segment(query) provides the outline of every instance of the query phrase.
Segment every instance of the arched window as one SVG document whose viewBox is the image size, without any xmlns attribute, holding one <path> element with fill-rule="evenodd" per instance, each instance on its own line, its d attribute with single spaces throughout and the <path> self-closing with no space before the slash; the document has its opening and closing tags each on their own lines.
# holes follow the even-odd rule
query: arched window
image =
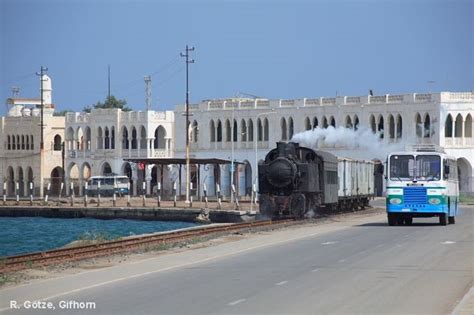
<svg viewBox="0 0 474 315">
<path fill-rule="evenodd" d="M 100 127 L 98 127 L 97 140 L 97 149 L 103 149 L 103 135 L 102 128 Z"/>
<path fill-rule="evenodd" d="M 54 141 L 53 150 L 56 151 L 61 151 L 62 147 L 61 149 L 62 141 L 61 137 L 58 133 L 56 136 L 55 134 Z"/>
<path fill-rule="evenodd" d="M 21 135 L 21 150 L 25 150 L 25 139 L 24 135 Z"/>
<path fill-rule="evenodd" d="M 216 133 L 214 120 L 211 120 L 210 123 L 210 140 L 211 142 L 215 142 L 216 140 Z"/>
<path fill-rule="evenodd" d="M 375 133 L 376 133 L 376 123 L 375 116 L 372 114 L 369 119 L 372 132 Z"/>
<path fill-rule="evenodd" d="M 16 149 L 19 150 L 20 150 L 20 137 L 18 134 L 16 137 L 17 143 L 16 141 L 17 144 Z"/>
<path fill-rule="evenodd" d="M 257 121 L 257 137 L 258 141 L 262 141 L 263 139 L 263 127 L 262 122 L 260 118 L 258 118 Z"/>
<path fill-rule="evenodd" d="M 231 141 L 231 125 L 229 120 L 226 120 L 225 124 L 226 132 L 226 141 L 229 142 Z"/>
<path fill-rule="evenodd" d="M 7 149 L 10 150 L 11 150 L 11 138 L 9 134 L 7 137 Z"/>
<path fill-rule="evenodd" d="M 388 119 L 389 121 L 389 137 L 390 139 L 394 139 L 395 137 L 395 123 L 394 118 L 392 114 L 390 114 Z"/>
<path fill-rule="evenodd" d="M 192 142 L 197 143 L 198 141 L 198 136 L 199 130 L 198 123 L 195 119 L 192 124 L 192 129 L 191 136 Z"/>
<path fill-rule="evenodd" d="M 123 127 L 122 132 L 122 145 L 123 149 L 129 149 L 129 140 L 128 129 L 125 127 Z"/>
<path fill-rule="evenodd" d="M 233 142 L 237 142 L 238 140 L 238 127 L 237 122 L 235 119 L 233 122 Z"/>
<path fill-rule="evenodd" d="M 147 149 L 147 134 L 146 130 L 144 126 L 141 126 L 140 137 L 140 148 L 143 149 Z"/>
<path fill-rule="evenodd" d="M 30 142 L 31 150 L 34 150 L 34 139 L 33 135 L 30 135 Z"/>
<path fill-rule="evenodd" d="M 135 127 L 132 127 L 132 136 L 131 145 L 131 149 L 137 149 L 138 142 L 137 137 L 137 131 Z"/>
<path fill-rule="evenodd" d="M 430 116 L 431 115 L 427 114 L 425 116 L 424 126 L 423 135 L 424 138 L 428 138 L 431 137 L 431 123 Z"/>
<path fill-rule="evenodd" d="M 16 150 L 16 137 L 14 136 L 12 136 L 12 150 Z"/>
<path fill-rule="evenodd" d="M 222 124 L 220 120 L 218 120 L 217 123 L 217 142 L 222 142 Z"/>
<path fill-rule="evenodd" d="M 289 117 L 288 124 L 289 125 L 288 140 L 291 140 L 293 136 L 294 132 L 294 125 L 292 117 Z"/>
<path fill-rule="evenodd" d="M 286 141 L 287 139 L 287 126 L 285 118 L 281 118 L 280 127 L 281 125 L 281 140 L 282 140 Z"/>
<path fill-rule="evenodd" d="M 25 135 L 26 139 L 26 150 L 30 150 L 30 138 L 28 134 L 26 137 Z"/>
<path fill-rule="evenodd" d="M 397 138 L 402 138 L 402 118 L 399 113 L 397 116 L 397 123 L 396 132 Z"/>
<path fill-rule="evenodd" d="M 111 149 L 115 149 L 115 128 L 113 125 L 111 128 Z"/>
<path fill-rule="evenodd" d="M 248 141 L 254 141 L 254 132 L 253 123 L 252 119 L 249 119 L 248 124 Z"/>
<path fill-rule="evenodd" d="M 472 138 L 473 134 L 473 131 L 472 118 L 471 114 L 468 114 L 465 121 L 465 129 L 464 127 L 465 133 L 464 137 Z"/>
<path fill-rule="evenodd" d="M 105 144 L 104 148 L 106 149 L 110 149 L 110 137 L 109 128 L 107 127 L 105 127 L 104 136 L 105 140 Z"/>
<path fill-rule="evenodd" d="M 318 119 L 319 118 L 315 117 L 313 119 L 313 123 L 312 127 L 313 129 L 317 128 L 319 124 Z"/>
<path fill-rule="evenodd" d="M 241 142 L 246 142 L 247 140 L 247 133 L 248 133 L 246 121 L 243 118 L 241 121 Z"/>
<path fill-rule="evenodd" d="M 453 120 L 451 114 L 448 114 L 447 119 L 446 117 L 445 128 L 445 137 L 448 137 L 450 138 L 454 135 L 452 134 Z"/>
<path fill-rule="evenodd" d="M 335 128 L 336 128 L 336 124 L 335 119 L 332 115 L 330 118 L 330 125 L 334 127 Z"/>
<path fill-rule="evenodd" d="M 155 129 L 154 136 L 154 149 L 165 149 L 166 147 L 166 131 L 164 127 L 160 125 Z"/>
<path fill-rule="evenodd" d="M 323 119 L 323 128 L 326 128 L 324 129 L 328 128 L 329 124 L 328 126 L 328 121 L 326 116 L 324 116 Z"/>
<path fill-rule="evenodd" d="M 383 139 L 384 137 L 384 119 L 382 115 L 379 116 L 378 130 L 380 138 Z"/>
<path fill-rule="evenodd" d="M 267 118 L 265 118 L 264 121 L 264 141 L 269 141 L 269 122 Z"/>
<path fill-rule="evenodd" d="M 348 115 L 347 114 L 345 121 L 345 128 L 347 128 L 352 129 L 353 127 L 352 121 L 350 116 Z"/>
<path fill-rule="evenodd" d="M 355 115 L 354 118 L 354 130 L 358 130 L 359 124 L 360 124 L 359 119 L 357 115 Z"/>
<path fill-rule="evenodd" d="M 422 137 L 423 133 L 423 125 L 421 119 L 421 115 L 418 113 L 417 113 L 415 118 L 416 134 L 417 137 Z"/>
<path fill-rule="evenodd" d="M 305 120 L 305 130 L 311 130 L 311 122 L 309 117 L 306 117 Z"/>
<path fill-rule="evenodd" d="M 462 137 L 462 118 L 461 114 L 459 114 L 456 116 L 455 127 L 455 137 L 458 138 Z"/>
</svg>

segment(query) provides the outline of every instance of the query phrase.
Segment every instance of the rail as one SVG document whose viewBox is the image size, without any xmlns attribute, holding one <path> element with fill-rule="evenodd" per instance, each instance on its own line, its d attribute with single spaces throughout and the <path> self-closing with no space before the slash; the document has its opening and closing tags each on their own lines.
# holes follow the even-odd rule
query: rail
<svg viewBox="0 0 474 315">
<path fill-rule="evenodd" d="M 128 251 L 141 247 L 156 244 L 172 243 L 177 241 L 210 234 L 273 225 L 278 225 L 287 224 L 294 221 L 290 219 L 274 221 L 267 220 L 216 226 L 205 227 L 188 230 L 174 231 L 157 234 L 141 236 L 105 242 L 96 244 L 79 246 L 68 248 L 63 248 L 41 252 L 12 256 L 0 258 L 0 273 L 10 272 L 35 267 L 40 267 L 50 265 L 54 263 L 60 263 L 96 257 Z"/>
</svg>

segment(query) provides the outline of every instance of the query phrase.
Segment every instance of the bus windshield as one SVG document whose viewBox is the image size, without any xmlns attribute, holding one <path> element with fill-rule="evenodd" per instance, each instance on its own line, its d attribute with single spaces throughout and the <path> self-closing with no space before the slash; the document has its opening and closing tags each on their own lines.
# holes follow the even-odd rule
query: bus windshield
<svg viewBox="0 0 474 315">
<path fill-rule="evenodd" d="M 390 158 L 390 180 L 398 180 L 400 181 L 405 180 L 414 180 L 414 175 L 415 157 L 412 155 L 392 155 Z"/>
<path fill-rule="evenodd" d="M 419 155 L 415 157 L 414 155 L 394 155 L 390 157 L 390 179 L 393 180 L 405 181 L 410 180 L 418 180 L 431 181 L 440 180 L 441 160 L 440 156 L 436 155 Z"/>
<path fill-rule="evenodd" d="M 416 175 L 418 180 L 424 180 L 431 181 L 440 180 L 441 161 L 440 156 L 434 155 L 420 155 L 416 157 Z"/>
</svg>

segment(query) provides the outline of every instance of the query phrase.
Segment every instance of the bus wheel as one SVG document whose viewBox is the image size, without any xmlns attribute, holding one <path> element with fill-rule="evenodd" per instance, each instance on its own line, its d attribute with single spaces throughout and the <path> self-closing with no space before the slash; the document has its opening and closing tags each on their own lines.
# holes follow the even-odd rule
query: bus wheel
<svg viewBox="0 0 474 315">
<path fill-rule="evenodd" d="M 439 218 L 439 224 L 445 226 L 447 225 L 447 218 L 446 214 L 441 214 Z"/>
<path fill-rule="evenodd" d="M 398 216 L 397 219 L 397 224 L 399 225 L 403 225 L 404 221 L 404 218 L 402 216 Z"/>
<path fill-rule="evenodd" d="M 394 214 L 390 214 L 386 215 L 388 216 L 388 222 L 389 226 L 395 226 L 397 222 L 397 216 Z"/>
<path fill-rule="evenodd" d="M 449 216 L 448 219 L 449 224 L 455 224 L 455 217 L 453 216 Z"/>
<path fill-rule="evenodd" d="M 412 217 L 408 217 L 404 219 L 405 226 L 406 225 L 412 225 L 413 221 L 413 218 Z"/>
</svg>

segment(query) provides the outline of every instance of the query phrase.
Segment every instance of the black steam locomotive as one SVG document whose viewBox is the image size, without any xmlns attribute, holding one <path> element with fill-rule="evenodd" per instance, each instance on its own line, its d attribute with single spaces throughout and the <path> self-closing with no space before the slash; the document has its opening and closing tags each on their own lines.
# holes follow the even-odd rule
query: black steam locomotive
<svg viewBox="0 0 474 315">
<path fill-rule="evenodd" d="M 368 205 L 369 196 L 373 196 L 373 179 L 374 163 L 370 161 L 363 161 L 348 159 L 339 159 L 329 152 L 317 151 L 304 147 L 300 147 L 298 143 L 291 143 L 278 142 L 276 148 L 271 150 L 265 157 L 265 161 L 258 166 L 260 203 L 260 214 L 272 218 L 289 216 L 300 218 L 315 213 L 334 210 L 339 207 L 343 209 L 352 209 Z"/>
</svg>

